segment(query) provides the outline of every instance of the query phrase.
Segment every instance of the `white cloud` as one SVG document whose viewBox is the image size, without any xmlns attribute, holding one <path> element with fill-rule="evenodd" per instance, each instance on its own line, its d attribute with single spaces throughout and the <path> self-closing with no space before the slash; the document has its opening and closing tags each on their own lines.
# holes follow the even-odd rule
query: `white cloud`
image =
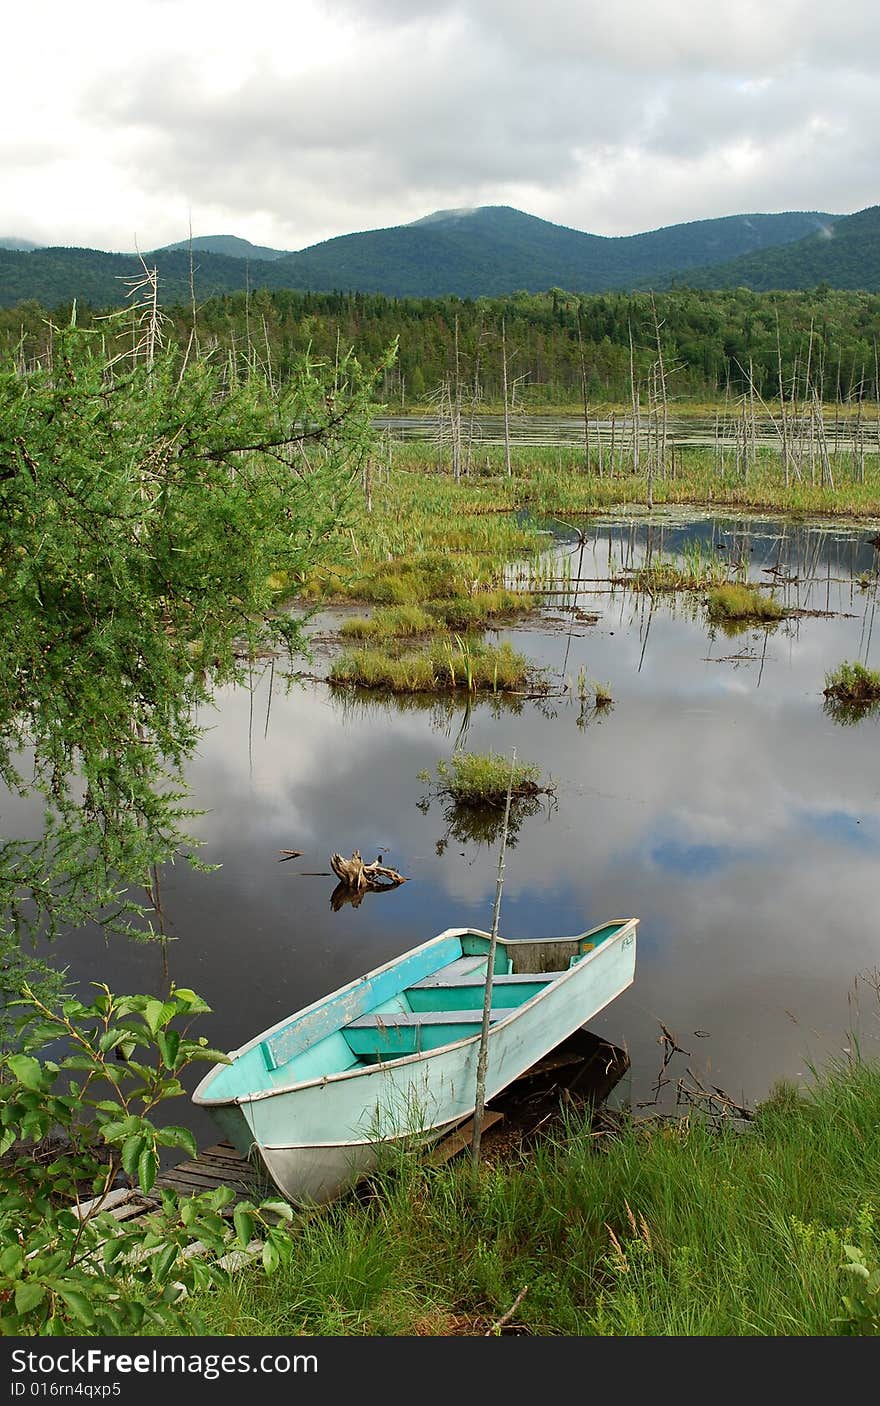
<svg viewBox="0 0 880 1406">
<path fill-rule="evenodd" d="M 0 232 L 112 248 L 150 247 L 194 233 L 228 232 L 291 249 L 340 233 L 408 221 L 437 207 L 507 203 L 574 227 L 610 235 L 729 213 L 786 209 L 854 210 L 877 201 L 874 133 L 880 120 L 880 93 L 873 72 L 880 22 L 874 7 L 851 0 L 826 13 L 801 0 L 782 0 L 773 8 L 752 0 L 722 14 L 698 0 L 677 0 L 660 8 L 643 0 L 546 0 L 540 8 L 524 0 L 297 0 L 253 0 L 245 12 L 228 0 L 148 0 L 137 9 L 95 0 L 77 8 L 52 0 L 40 7 L 16 7 L 5 19 L 9 65 L 4 87 L 6 120 L 0 127 Z"/>
</svg>

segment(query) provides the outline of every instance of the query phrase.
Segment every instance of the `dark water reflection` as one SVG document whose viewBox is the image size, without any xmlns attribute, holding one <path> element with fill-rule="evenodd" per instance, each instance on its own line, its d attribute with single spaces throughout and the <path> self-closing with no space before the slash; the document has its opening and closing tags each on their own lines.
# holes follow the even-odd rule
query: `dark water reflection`
<svg viewBox="0 0 880 1406">
<path fill-rule="evenodd" d="M 634 1099 L 648 1099 L 662 1060 L 660 1021 L 690 1055 L 674 1057 L 672 1081 L 687 1068 L 737 1098 L 755 1101 L 780 1077 L 806 1078 L 809 1063 L 844 1051 L 856 1021 L 866 1043 L 877 1032 L 877 1004 L 860 982 L 861 1012 L 851 1002 L 855 979 L 880 962 L 875 904 L 880 856 L 880 777 L 877 716 L 842 728 L 823 710 L 824 673 L 847 658 L 872 664 L 875 585 L 853 579 L 876 568 L 871 530 L 703 520 L 663 526 L 662 551 L 679 550 L 696 536 L 747 556 L 753 577 L 772 566 L 799 580 L 782 588 L 792 605 L 848 613 L 842 618 L 800 618 L 729 640 L 710 631 L 699 596 L 654 600 L 593 580 L 573 597 L 557 597 L 542 621 L 504 633 L 571 689 L 552 699 L 500 705 L 409 707 L 347 701 L 315 683 L 286 692 L 265 668 L 246 689 L 221 696 L 190 774 L 204 860 L 223 865 L 215 875 L 197 875 L 180 863 L 163 878 L 172 976 L 202 993 L 215 1009 L 204 1027 L 212 1042 L 230 1049 L 301 1005 L 450 925 L 490 926 L 496 869 L 496 839 L 451 826 L 440 800 L 420 809 L 426 786 L 418 779 L 463 740 L 469 749 L 502 751 L 539 764 L 558 783 L 555 803 L 524 819 L 506 867 L 501 929 L 510 936 L 566 935 L 618 915 L 641 917 L 636 985 L 592 1023 L 596 1032 L 630 1049 Z M 101 978 L 119 990 L 157 989 L 162 979 L 159 951 L 81 932 L 55 946 L 78 979 Z M 357 848 L 411 876 L 401 888 L 331 911 L 330 853 Z M 660 547 L 661 529 L 609 521 L 591 526 L 579 574 L 607 577 L 609 558 L 633 565 Z M 578 672 L 609 685 L 614 707 L 596 712 L 576 697 Z M 579 550 L 574 536 L 558 545 L 560 562 Z M 211 1137 L 211 1125 L 192 1109 L 191 1125 Z M 284 848 L 302 850 L 302 858 L 279 863 Z M 571 608 L 600 616 L 588 627 Z"/>
</svg>

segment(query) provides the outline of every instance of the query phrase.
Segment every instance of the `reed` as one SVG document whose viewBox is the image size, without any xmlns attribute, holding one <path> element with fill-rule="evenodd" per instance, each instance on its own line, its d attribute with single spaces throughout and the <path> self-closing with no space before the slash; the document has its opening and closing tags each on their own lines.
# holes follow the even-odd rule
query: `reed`
<svg viewBox="0 0 880 1406">
<path fill-rule="evenodd" d="M 739 566 L 728 561 L 696 540 L 687 544 L 681 554 L 660 557 L 627 573 L 618 573 L 612 578 L 627 585 L 634 590 L 650 593 L 704 589 L 708 586 L 726 582 Z"/>
</svg>

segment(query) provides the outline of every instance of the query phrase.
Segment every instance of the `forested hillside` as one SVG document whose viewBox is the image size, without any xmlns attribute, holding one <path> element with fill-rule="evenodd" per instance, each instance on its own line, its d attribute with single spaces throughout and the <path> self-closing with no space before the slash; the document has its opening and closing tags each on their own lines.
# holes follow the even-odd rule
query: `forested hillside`
<svg viewBox="0 0 880 1406">
<path fill-rule="evenodd" d="M 685 399 L 708 399 L 747 388 L 750 376 L 758 394 L 769 398 L 779 394 L 780 370 L 786 386 L 809 369 L 811 381 L 826 399 L 878 396 L 878 346 L 880 342 L 880 294 L 823 290 L 768 294 L 739 289 L 716 292 L 678 289 L 656 295 L 611 293 L 580 298 L 559 291 L 501 299 L 395 300 L 378 295 L 277 292 L 237 293 L 208 301 L 198 309 L 195 330 L 199 348 L 240 368 L 255 361 L 283 379 L 303 351 L 334 361 L 340 348 L 353 347 L 363 360 L 374 360 L 397 338 L 399 353 L 380 390 L 391 408 L 427 406 L 457 380 L 461 395 L 470 402 L 499 404 L 502 394 L 502 320 L 504 325 L 511 398 L 518 407 L 582 403 L 582 372 L 591 403 L 627 403 L 630 392 L 630 336 L 636 374 L 645 384 L 658 358 L 658 334 L 670 395 Z M 26 364 L 47 354 L 51 338 L 45 311 L 33 301 L 0 313 L 0 350 Z M 185 346 L 194 332 L 189 302 L 169 309 L 168 333 Z M 94 315 L 81 303 L 76 311 L 80 323 Z M 56 320 L 69 318 L 69 307 L 57 309 Z"/>
<path fill-rule="evenodd" d="M 880 206 L 874 206 L 834 222 L 828 230 L 821 230 L 786 246 L 741 256 L 725 264 L 714 264 L 693 272 L 688 281 L 695 286 L 709 288 L 745 286 L 756 290 L 812 288 L 824 283 L 839 289 L 880 289 Z"/>
<path fill-rule="evenodd" d="M 395 297 L 500 296 L 520 291 L 541 292 L 556 285 L 578 293 L 656 285 L 748 252 L 797 241 L 809 231 L 826 228 L 836 217 L 816 212 L 741 215 L 687 223 L 626 237 L 603 237 L 560 226 L 501 205 L 464 212 L 440 212 L 412 224 L 337 237 L 292 254 L 252 245 L 233 236 L 210 237 L 152 252 L 146 258 L 159 272 L 162 303 L 189 301 L 191 286 L 199 300 L 242 289 L 357 290 Z M 74 298 L 109 307 L 123 304 L 129 284 L 144 275 L 139 256 L 73 248 L 41 248 L 29 252 L 0 248 L 0 307 L 32 298 L 49 307 Z"/>
</svg>

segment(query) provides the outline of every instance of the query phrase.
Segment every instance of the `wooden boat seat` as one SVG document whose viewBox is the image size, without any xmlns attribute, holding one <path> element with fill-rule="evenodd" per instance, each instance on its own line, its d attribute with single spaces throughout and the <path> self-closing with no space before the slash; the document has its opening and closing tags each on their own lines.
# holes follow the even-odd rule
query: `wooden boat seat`
<svg viewBox="0 0 880 1406">
<path fill-rule="evenodd" d="M 342 1028 L 342 1033 L 353 1052 L 360 1058 L 387 1059 L 437 1048 L 475 1034 L 482 1021 L 482 1009 L 473 1009 L 420 1012 L 395 1012 L 367 1014 L 352 1021 Z M 490 1024 L 511 1015 L 511 1008 L 503 1007 L 490 1010 Z"/>
<path fill-rule="evenodd" d="M 415 983 L 408 989 L 415 990 L 438 988 L 457 988 L 475 986 L 485 986 L 485 971 L 459 975 L 451 972 L 447 966 L 440 971 Z M 496 974 L 493 978 L 493 988 L 522 984 L 547 984 L 565 974 L 564 970 L 538 973 L 526 973 Z"/>
<path fill-rule="evenodd" d="M 452 1011 L 477 1008 L 482 1012 L 485 996 L 485 972 L 450 975 L 447 967 L 425 978 L 413 982 L 404 993 L 413 1012 Z M 493 1007 L 517 1007 L 523 1005 L 548 987 L 552 982 L 566 973 L 560 972 L 497 974 L 493 977 L 492 997 Z"/>
<path fill-rule="evenodd" d="M 423 1012 L 396 1012 L 367 1014 L 348 1023 L 343 1029 L 347 1032 L 352 1030 L 369 1029 L 391 1029 L 410 1026 L 442 1024 L 466 1024 L 479 1023 L 482 1019 L 482 1010 L 464 1009 Z M 490 1020 L 503 1018 L 510 1013 L 509 1008 L 490 1009 Z"/>
<path fill-rule="evenodd" d="M 427 980 L 436 980 L 453 979 L 481 972 L 484 980 L 487 964 L 487 957 L 485 953 L 477 955 L 469 955 L 452 960 L 433 972 Z"/>
</svg>

